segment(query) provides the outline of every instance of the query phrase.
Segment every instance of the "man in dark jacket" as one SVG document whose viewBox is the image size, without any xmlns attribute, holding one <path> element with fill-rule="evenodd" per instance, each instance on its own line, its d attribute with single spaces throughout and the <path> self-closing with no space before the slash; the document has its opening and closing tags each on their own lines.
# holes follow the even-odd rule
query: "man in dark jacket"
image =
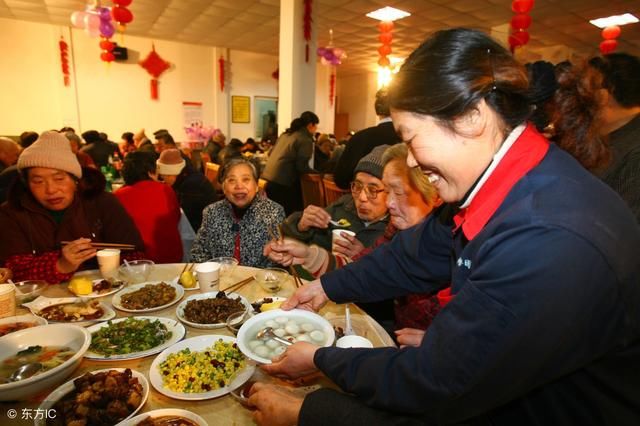
<svg viewBox="0 0 640 426">
<path fill-rule="evenodd" d="M 81 152 L 88 154 L 99 168 L 108 165 L 110 157 L 113 160 L 119 152 L 117 144 L 101 137 L 99 132 L 95 130 L 90 130 L 81 134 L 87 145 L 81 149 Z"/>
</svg>

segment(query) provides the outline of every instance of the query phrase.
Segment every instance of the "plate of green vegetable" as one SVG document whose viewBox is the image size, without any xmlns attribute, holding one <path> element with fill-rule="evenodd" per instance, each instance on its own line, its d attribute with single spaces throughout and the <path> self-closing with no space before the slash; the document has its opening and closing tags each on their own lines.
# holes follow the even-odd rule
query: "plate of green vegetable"
<svg viewBox="0 0 640 426">
<path fill-rule="evenodd" d="M 186 332 L 185 328 L 182 324 L 175 320 L 164 318 L 148 316 L 136 316 L 107 321 L 87 328 L 92 336 L 92 342 L 84 357 L 89 359 L 109 361 L 114 360 L 125 360 L 141 358 L 158 353 L 179 341 L 185 336 Z"/>
</svg>

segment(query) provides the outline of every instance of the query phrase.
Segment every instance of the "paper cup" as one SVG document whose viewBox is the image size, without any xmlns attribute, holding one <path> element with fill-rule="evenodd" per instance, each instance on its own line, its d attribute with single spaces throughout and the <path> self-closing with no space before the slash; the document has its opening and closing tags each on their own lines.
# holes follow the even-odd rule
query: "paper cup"
<svg viewBox="0 0 640 426">
<path fill-rule="evenodd" d="M 346 241 L 346 239 L 342 237 L 341 233 L 343 233 L 347 234 L 351 236 L 356 236 L 355 232 L 347 230 L 339 229 L 334 229 L 332 232 L 332 253 L 336 255 L 335 248 L 335 243 L 337 240 L 341 240 Z"/>
<path fill-rule="evenodd" d="M 219 282 L 220 263 L 216 262 L 206 262 L 200 264 L 196 266 L 195 270 L 198 280 L 201 293 L 206 293 L 217 290 Z"/>
<path fill-rule="evenodd" d="M 120 265 L 120 249 L 105 249 L 97 251 L 97 258 L 101 274 L 104 279 L 107 279 L 116 277 L 118 273 L 118 269 Z"/>
<path fill-rule="evenodd" d="M 14 316 L 16 315 L 15 284 L 0 284 L 0 318 Z"/>
</svg>

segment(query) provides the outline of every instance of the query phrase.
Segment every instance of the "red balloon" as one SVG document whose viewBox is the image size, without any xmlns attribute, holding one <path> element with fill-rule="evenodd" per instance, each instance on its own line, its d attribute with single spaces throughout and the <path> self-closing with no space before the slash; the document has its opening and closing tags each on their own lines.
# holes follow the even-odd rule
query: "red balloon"
<svg viewBox="0 0 640 426">
<path fill-rule="evenodd" d="M 390 60 L 385 56 L 381 56 L 378 62 L 378 65 L 382 67 L 386 67 L 390 66 Z"/>
<path fill-rule="evenodd" d="M 130 23 L 133 19 L 133 14 L 127 8 L 121 7 L 112 7 L 112 16 L 115 21 L 121 24 L 126 24 Z"/>
<path fill-rule="evenodd" d="M 393 31 L 394 25 L 392 21 L 381 21 L 378 25 L 379 30 L 381 33 L 385 33 Z"/>
<path fill-rule="evenodd" d="M 532 9 L 534 4 L 534 0 L 513 0 L 512 4 L 512 8 L 513 12 L 518 13 L 526 13 L 530 11 Z"/>
<path fill-rule="evenodd" d="M 615 39 L 621 34 L 621 30 L 619 26 L 615 25 L 614 26 L 610 26 L 603 29 L 601 34 L 604 39 L 607 40 Z"/>
<path fill-rule="evenodd" d="M 392 40 L 392 36 L 393 37 L 391 32 L 382 32 L 384 33 L 380 33 L 378 38 L 381 43 L 384 44 L 391 44 Z"/>
<path fill-rule="evenodd" d="M 129 6 L 132 2 L 132 0 L 112 0 L 113 4 L 123 7 L 125 7 Z"/>
<path fill-rule="evenodd" d="M 605 40 L 600 43 L 600 50 L 602 54 L 608 54 L 614 52 L 617 47 L 618 43 L 616 39 L 611 39 L 609 40 Z"/>
<path fill-rule="evenodd" d="M 110 62 L 114 61 L 115 57 L 112 52 L 103 52 L 100 57 L 102 61 L 106 62 Z"/>
<path fill-rule="evenodd" d="M 532 20 L 530 16 L 526 14 L 517 14 L 512 17 L 511 22 L 511 27 L 514 29 L 519 30 L 523 30 L 529 28 L 530 25 Z"/>
<path fill-rule="evenodd" d="M 381 56 L 385 56 L 390 54 L 392 50 L 390 45 L 383 45 L 378 48 L 378 51 Z"/>
<path fill-rule="evenodd" d="M 111 52 L 114 49 L 115 45 L 113 42 L 106 40 L 104 40 L 99 43 L 100 48 L 107 51 Z"/>
</svg>

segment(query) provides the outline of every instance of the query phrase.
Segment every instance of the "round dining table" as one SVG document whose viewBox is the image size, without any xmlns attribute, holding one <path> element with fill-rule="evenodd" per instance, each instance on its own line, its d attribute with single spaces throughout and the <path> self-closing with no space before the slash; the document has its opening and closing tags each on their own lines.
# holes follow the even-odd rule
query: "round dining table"
<svg viewBox="0 0 640 426">
<path fill-rule="evenodd" d="M 201 416 L 211 425 L 254 425 L 250 411 L 229 394 L 212 399 L 197 401 L 178 400 L 165 396 L 150 386 L 149 398 L 137 414 L 163 408 L 178 408 L 191 411 Z M 0 425 L 33 425 L 37 409 L 40 404 L 55 387 L 28 401 L 4 402 L 0 404 Z M 378 323 L 355 305 L 350 305 L 352 325 L 356 333 L 370 340 L 374 347 L 395 346 L 393 339 Z M 88 372 L 109 368 L 129 368 L 145 375 L 149 380 L 149 371 L 152 363 L 157 354 L 142 358 L 126 360 L 107 360 L 101 361 L 84 358 L 78 368 L 65 381 Z M 294 278 L 290 275 L 279 291 L 275 294 L 264 291 L 254 279 L 235 291 L 243 296 L 250 302 L 273 296 L 288 297 L 293 294 L 296 288 Z M 268 376 L 258 367 L 250 380 L 276 383 L 293 388 L 303 393 L 319 387 L 336 387 L 331 381 L 321 375 L 302 385 L 294 384 Z M 151 272 L 147 282 L 175 282 L 186 264 L 156 264 Z M 223 290 L 238 282 L 255 275 L 257 268 L 237 266 L 227 276 L 221 277 L 219 287 Z M 345 306 L 329 302 L 319 313 L 333 325 L 344 329 Z M 186 332 L 185 338 L 206 335 L 218 335 L 233 336 L 232 332 L 225 327 L 213 329 L 193 328 L 185 324 Z M 65 283 L 50 286 L 44 291 L 43 296 L 50 297 L 73 297 Z M 161 310 L 138 315 L 153 316 L 177 320 L 176 311 L 179 301 Z M 82 275 L 92 279 L 100 278 L 99 271 L 83 271 Z M 135 316 L 138 314 L 125 312 L 115 309 L 117 318 Z M 112 307 L 112 294 L 98 299 Z M 181 300 L 199 292 L 199 290 L 187 290 Z M 25 307 L 18 307 L 16 315 L 30 313 Z M 17 416 L 10 420 L 7 414 L 12 409 L 17 411 Z"/>
</svg>

